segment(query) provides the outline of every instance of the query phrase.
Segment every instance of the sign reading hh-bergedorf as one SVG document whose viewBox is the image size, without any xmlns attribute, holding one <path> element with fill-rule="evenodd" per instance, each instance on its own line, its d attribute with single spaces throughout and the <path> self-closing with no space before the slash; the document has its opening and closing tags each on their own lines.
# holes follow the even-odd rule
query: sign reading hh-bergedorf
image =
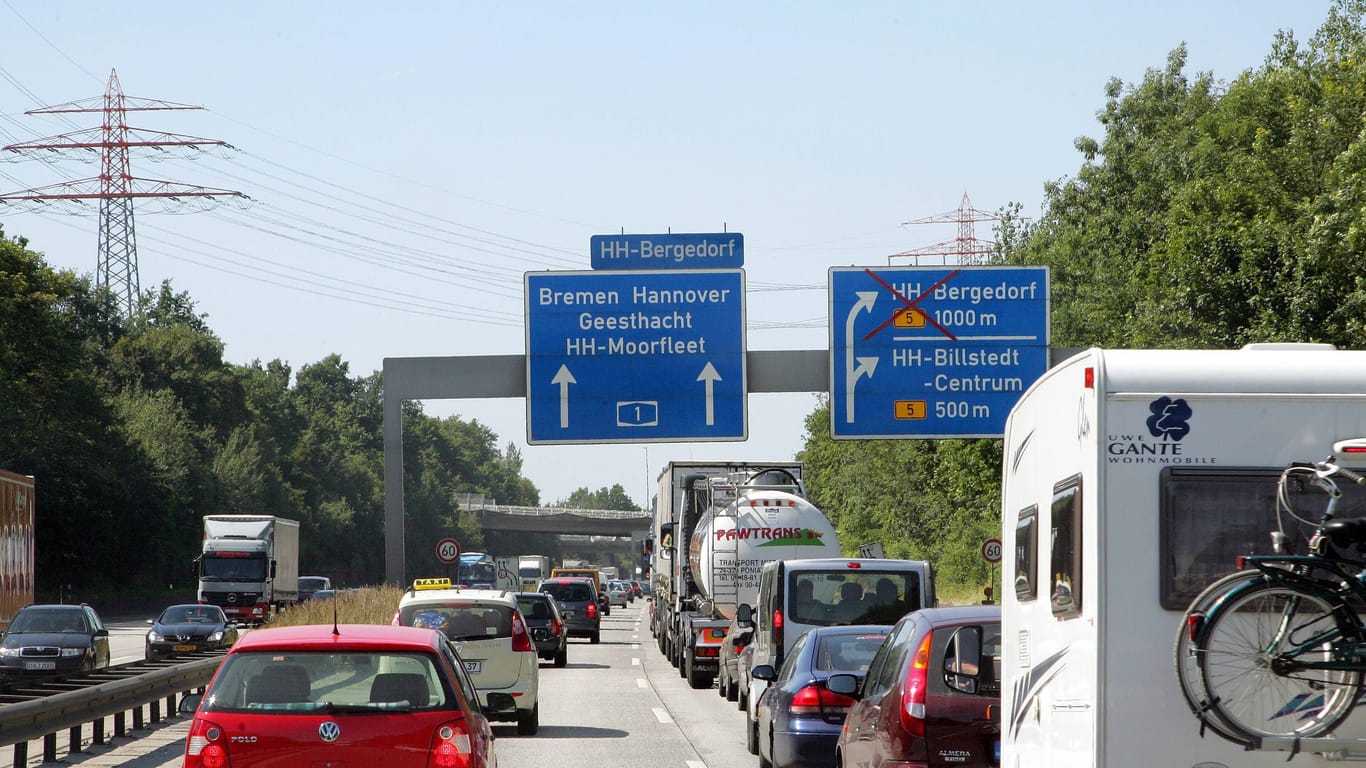
<svg viewBox="0 0 1366 768">
<path fill-rule="evenodd" d="M 728 270 L 543 272 L 525 273 L 527 370 L 528 444 L 747 440 L 744 271 Z"/>
<path fill-rule="evenodd" d="M 1022 394 L 1047 368 L 1049 333 L 1049 287 L 1047 267 L 854 267 L 829 270 L 831 377 L 831 437 L 837 439 L 892 438 L 1002 437 L 1007 414 Z"/>
<path fill-rule="evenodd" d="M 741 233 L 681 233 L 677 234 L 641 234 L 597 235 L 590 237 L 591 267 L 596 270 L 658 270 L 738 268 L 743 266 L 744 239 Z"/>
</svg>

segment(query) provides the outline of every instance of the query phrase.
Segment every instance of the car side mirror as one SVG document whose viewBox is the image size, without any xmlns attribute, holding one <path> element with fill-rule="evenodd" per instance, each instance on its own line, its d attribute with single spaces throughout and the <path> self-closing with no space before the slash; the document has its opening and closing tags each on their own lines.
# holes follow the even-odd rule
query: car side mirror
<svg viewBox="0 0 1366 768">
<path fill-rule="evenodd" d="M 749 628 L 753 626 L 753 608 L 747 604 L 740 604 L 736 610 L 736 623 L 738 627 L 745 628 Z"/>
<path fill-rule="evenodd" d="M 979 686 L 982 660 L 981 646 L 982 636 L 981 627 L 962 627 L 954 633 L 948 645 L 951 650 L 946 655 L 944 661 L 945 681 L 948 686 L 963 693 L 976 694 Z"/>
<path fill-rule="evenodd" d="M 484 709 L 489 714 L 510 714 L 516 712 L 516 704 L 515 700 L 511 694 L 498 692 L 489 692 L 487 695 L 487 705 Z"/>
<path fill-rule="evenodd" d="M 859 686 L 859 678 L 855 675 L 844 673 L 840 673 L 829 676 L 826 681 L 826 688 L 831 692 L 857 698 Z"/>
<path fill-rule="evenodd" d="M 758 680 L 771 681 L 776 680 L 776 671 L 772 665 L 766 664 L 760 664 L 752 668 L 750 672 L 752 678 Z"/>
<path fill-rule="evenodd" d="M 177 707 L 177 712 L 182 715 L 193 715 L 197 710 L 202 700 L 203 695 L 199 693 L 192 693 L 184 695 Z"/>
</svg>

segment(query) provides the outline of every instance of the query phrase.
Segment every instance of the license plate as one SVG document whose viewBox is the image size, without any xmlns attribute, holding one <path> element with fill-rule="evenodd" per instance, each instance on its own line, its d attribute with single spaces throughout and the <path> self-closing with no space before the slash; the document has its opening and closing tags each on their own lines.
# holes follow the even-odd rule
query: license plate
<svg viewBox="0 0 1366 768">
<path fill-rule="evenodd" d="M 192 652 L 197 650 L 196 646 L 192 645 L 174 645 L 172 650 L 179 652 Z"/>
<path fill-rule="evenodd" d="M 572 618 L 575 614 L 575 612 L 571 610 L 563 611 L 564 618 Z"/>
<path fill-rule="evenodd" d="M 26 670 L 34 671 L 49 670 L 55 670 L 56 666 L 56 661 L 25 661 L 23 667 Z"/>
<path fill-rule="evenodd" d="M 464 666 L 466 671 L 471 674 L 478 674 L 481 670 L 481 661 L 464 661 Z"/>
</svg>

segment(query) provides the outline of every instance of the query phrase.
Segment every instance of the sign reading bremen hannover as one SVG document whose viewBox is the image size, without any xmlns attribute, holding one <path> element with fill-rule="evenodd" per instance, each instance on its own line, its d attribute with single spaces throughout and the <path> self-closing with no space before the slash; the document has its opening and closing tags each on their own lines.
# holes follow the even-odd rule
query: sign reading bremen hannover
<svg viewBox="0 0 1366 768">
<path fill-rule="evenodd" d="M 541 272 L 525 273 L 528 434 L 529 444 L 747 440 L 745 313 L 745 292 L 743 270 Z"/>
</svg>

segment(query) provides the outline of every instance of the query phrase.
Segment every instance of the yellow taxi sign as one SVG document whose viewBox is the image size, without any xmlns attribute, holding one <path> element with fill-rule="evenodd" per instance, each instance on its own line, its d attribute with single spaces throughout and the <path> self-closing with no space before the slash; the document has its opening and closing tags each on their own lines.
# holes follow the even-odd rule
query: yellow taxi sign
<svg viewBox="0 0 1366 768">
<path fill-rule="evenodd" d="M 415 579 L 412 586 L 414 590 L 450 589 L 454 587 L 450 578 L 425 578 L 423 579 Z"/>
</svg>

